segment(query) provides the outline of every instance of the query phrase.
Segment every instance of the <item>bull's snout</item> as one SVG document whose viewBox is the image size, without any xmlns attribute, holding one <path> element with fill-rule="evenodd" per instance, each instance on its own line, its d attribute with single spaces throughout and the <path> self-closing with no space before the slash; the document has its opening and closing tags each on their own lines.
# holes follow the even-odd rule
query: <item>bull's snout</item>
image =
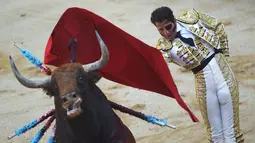
<svg viewBox="0 0 255 143">
<path fill-rule="evenodd" d="M 69 118 L 73 118 L 79 115 L 82 111 L 81 106 L 80 106 L 82 101 L 81 97 L 75 92 L 72 92 L 61 96 L 63 108 L 65 109 L 67 113 L 67 117 Z"/>
<path fill-rule="evenodd" d="M 62 99 L 63 103 L 69 102 L 77 100 L 78 97 L 75 92 L 72 92 L 67 94 L 63 96 L 62 95 Z"/>
</svg>

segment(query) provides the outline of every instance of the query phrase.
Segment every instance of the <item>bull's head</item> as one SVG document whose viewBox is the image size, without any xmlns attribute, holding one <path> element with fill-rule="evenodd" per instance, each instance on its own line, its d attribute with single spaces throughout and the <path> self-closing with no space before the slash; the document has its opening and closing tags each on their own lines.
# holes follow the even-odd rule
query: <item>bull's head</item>
<svg viewBox="0 0 255 143">
<path fill-rule="evenodd" d="M 55 105 L 57 101 L 57 103 L 62 106 L 61 108 L 65 110 L 68 118 L 73 118 L 79 115 L 82 111 L 81 103 L 88 99 L 86 99 L 86 95 L 90 94 L 90 90 L 98 79 L 98 77 L 95 77 L 96 71 L 103 67 L 108 62 L 109 56 L 108 50 L 106 46 L 96 31 L 97 37 L 99 41 L 101 50 L 101 57 L 98 61 L 86 65 L 82 65 L 78 63 L 71 63 L 65 64 L 55 69 L 52 73 L 51 77 L 46 78 L 41 80 L 31 80 L 26 78 L 20 74 L 13 61 L 10 56 L 10 61 L 13 73 L 19 82 L 26 87 L 31 88 L 41 88 L 49 95 L 55 97 Z"/>
</svg>

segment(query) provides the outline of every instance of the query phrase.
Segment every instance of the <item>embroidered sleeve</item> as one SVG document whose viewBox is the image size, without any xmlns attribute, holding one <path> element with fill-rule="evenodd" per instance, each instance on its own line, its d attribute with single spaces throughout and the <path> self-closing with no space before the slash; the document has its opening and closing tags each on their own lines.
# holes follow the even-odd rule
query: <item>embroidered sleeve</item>
<svg viewBox="0 0 255 143">
<path fill-rule="evenodd" d="M 161 37 L 158 41 L 157 46 L 156 44 L 156 49 L 160 50 L 160 52 L 161 52 L 163 56 L 167 63 L 168 61 L 169 63 L 172 62 L 171 55 L 170 51 L 172 47 L 171 43 L 162 38 Z"/>
<path fill-rule="evenodd" d="M 197 11 L 198 15 L 199 15 L 199 19 L 207 26 L 207 28 L 211 29 L 215 31 L 216 36 L 219 36 L 220 43 L 220 47 L 223 51 L 223 53 L 225 56 L 229 56 L 229 55 L 228 38 L 223 24 L 222 21 L 219 20 L 207 14 Z"/>
</svg>

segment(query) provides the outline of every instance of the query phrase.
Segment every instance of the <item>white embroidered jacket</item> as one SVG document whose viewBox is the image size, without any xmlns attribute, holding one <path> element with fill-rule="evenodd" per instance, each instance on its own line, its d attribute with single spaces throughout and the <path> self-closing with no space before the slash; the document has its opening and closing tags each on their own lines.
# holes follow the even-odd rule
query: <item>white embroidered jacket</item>
<svg viewBox="0 0 255 143">
<path fill-rule="evenodd" d="M 159 39 L 156 48 L 160 50 L 163 54 L 164 58 L 169 62 L 173 62 L 189 70 L 199 65 L 201 61 L 208 57 L 208 56 L 212 54 L 213 48 L 222 49 L 224 55 L 229 57 L 228 40 L 227 35 L 225 31 L 223 23 L 217 19 L 206 14 L 192 9 L 193 10 L 188 10 L 177 18 L 177 22 L 194 35 L 193 39 L 195 43 L 195 47 L 192 47 L 184 43 L 177 38 L 170 42 L 163 37 Z"/>
</svg>

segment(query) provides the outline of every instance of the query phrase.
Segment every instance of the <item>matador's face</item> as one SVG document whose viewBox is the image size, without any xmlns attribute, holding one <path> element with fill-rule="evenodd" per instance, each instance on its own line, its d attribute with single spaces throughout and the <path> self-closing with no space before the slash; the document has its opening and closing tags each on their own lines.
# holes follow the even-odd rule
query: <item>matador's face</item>
<svg viewBox="0 0 255 143">
<path fill-rule="evenodd" d="M 176 35 L 177 31 L 176 33 L 176 22 L 173 22 L 165 20 L 161 22 L 155 22 L 155 25 L 157 29 L 162 36 L 170 41 L 172 41 Z"/>
</svg>

